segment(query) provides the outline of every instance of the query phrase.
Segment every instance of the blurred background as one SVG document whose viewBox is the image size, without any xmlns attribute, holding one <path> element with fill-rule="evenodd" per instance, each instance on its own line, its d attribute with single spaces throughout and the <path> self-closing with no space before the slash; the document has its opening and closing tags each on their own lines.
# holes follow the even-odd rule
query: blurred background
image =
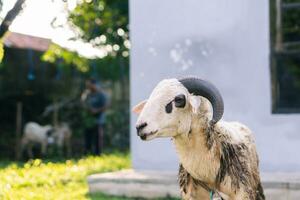
<svg viewBox="0 0 300 200">
<path fill-rule="evenodd" d="M 4 55 L 0 67 L 0 158 L 14 158 L 16 151 L 15 144 L 19 143 L 25 123 L 32 121 L 43 125 L 63 122 L 68 123 L 73 132 L 72 136 L 73 156 L 82 155 L 84 143 L 83 134 L 91 119 L 85 113 L 80 102 L 80 97 L 85 87 L 85 80 L 90 77 L 96 78 L 108 95 L 111 103 L 106 113 L 105 149 L 109 151 L 114 150 L 128 150 L 129 146 L 129 53 L 130 45 L 128 31 L 128 2 L 119 0 L 107 1 L 45 0 L 41 1 L 31 0 L 22 1 L 8 0 L 1 0 L 1 14 L 1 51 Z"/>
<path fill-rule="evenodd" d="M 100 194 L 90 195 L 86 179 L 88 175 L 99 172 L 114 171 L 130 167 L 129 146 L 129 53 L 130 47 L 128 21 L 128 1 L 124 0 L 0 0 L 0 180 L 0 199 L 111 199 L 111 197 Z"/>
</svg>

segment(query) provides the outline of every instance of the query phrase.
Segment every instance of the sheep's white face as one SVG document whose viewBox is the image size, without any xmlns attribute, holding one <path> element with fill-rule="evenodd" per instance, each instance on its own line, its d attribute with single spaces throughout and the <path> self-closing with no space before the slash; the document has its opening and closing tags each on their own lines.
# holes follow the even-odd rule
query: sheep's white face
<svg viewBox="0 0 300 200">
<path fill-rule="evenodd" d="M 138 136 L 140 136 L 142 140 L 149 140 L 153 139 L 157 137 L 171 137 L 175 136 L 179 134 L 185 134 L 189 132 L 191 124 L 192 112 L 197 112 L 200 105 L 200 98 L 195 96 L 191 95 L 185 87 L 176 79 L 167 79 L 160 82 L 153 91 L 148 100 L 146 100 L 140 103 L 133 108 L 133 111 L 140 114 L 137 121 L 136 125 L 137 131 Z"/>
</svg>

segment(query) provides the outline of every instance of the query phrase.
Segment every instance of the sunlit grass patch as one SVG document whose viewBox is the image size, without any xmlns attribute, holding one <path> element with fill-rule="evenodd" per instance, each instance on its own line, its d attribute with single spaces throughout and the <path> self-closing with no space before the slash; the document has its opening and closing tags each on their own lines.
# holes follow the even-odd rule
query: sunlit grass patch
<svg viewBox="0 0 300 200">
<path fill-rule="evenodd" d="M 107 154 L 109 155 L 98 156 L 90 156 L 77 160 L 69 160 L 62 162 L 57 162 L 43 161 L 38 159 L 22 164 L 13 163 L 0 169 L 0 199 L 9 199 L 13 200 L 30 199 L 53 199 L 57 200 L 70 199 L 89 199 L 88 194 L 88 188 L 86 180 L 87 175 L 95 173 L 113 171 L 130 168 L 130 160 L 128 154 Z"/>
</svg>

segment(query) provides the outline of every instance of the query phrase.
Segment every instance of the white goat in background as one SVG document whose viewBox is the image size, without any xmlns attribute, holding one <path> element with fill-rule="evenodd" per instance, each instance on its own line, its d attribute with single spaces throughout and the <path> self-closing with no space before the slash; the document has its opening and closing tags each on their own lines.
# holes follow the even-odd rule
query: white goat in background
<svg viewBox="0 0 300 200">
<path fill-rule="evenodd" d="M 259 175 L 258 158 L 252 133 L 247 127 L 237 122 L 231 122 L 219 121 L 222 117 L 224 108 L 222 98 L 218 90 L 209 82 L 196 78 L 185 78 L 183 79 L 169 79 L 161 81 L 153 91 L 148 100 L 142 102 L 134 107 L 133 111 L 140 114 L 138 118 L 136 126 L 138 135 L 143 140 L 150 140 L 159 137 L 170 137 L 172 138 L 180 160 L 179 181 L 181 192 L 183 199 L 194 200 L 200 200 L 209 199 L 209 191 L 213 198 L 219 198 L 235 200 L 261 200 L 265 199 Z"/>
<path fill-rule="evenodd" d="M 21 156 L 25 147 L 27 148 L 28 157 L 33 158 L 32 147 L 33 147 L 33 143 L 37 143 L 41 144 L 41 151 L 42 155 L 45 155 L 47 151 L 47 147 L 49 140 L 49 138 L 52 138 L 52 135 L 54 130 L 52 126 L 50 125 L 42 126 L 37 123 L 33 122 L 28 122 L 25 126 L 21 142 L 21 146 L 18 158 L 19 157 Z"/>
<path fill-rule="evenodd" d="M 57 145 L 62 152 L 65 147 L 66 151 L 68 157 L 71 153 L 71 140 L 72 132 L 70 128 L 67 123 L 62 123 L 54 127 L 50 125 L 48 125 L 42 126 L 37 123 L 33 122 L 29 122 L 25 125 L 21 143 L 21 148 L 18 157 L 19 159 L 22 154 L 24 149 L 25 149 L 26 147 L 29 158 L 33 158 L 33 151 L 32 153 L 33 144 L 37 143 L 41 145 L 41 152 L 43 156 L 46 155 L 48 145 L 53 143 Z"/>
</svg>

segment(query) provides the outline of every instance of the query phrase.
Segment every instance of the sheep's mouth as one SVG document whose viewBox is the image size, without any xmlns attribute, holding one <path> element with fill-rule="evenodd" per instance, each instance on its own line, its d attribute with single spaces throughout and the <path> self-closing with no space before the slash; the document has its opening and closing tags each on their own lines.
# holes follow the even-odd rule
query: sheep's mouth
<svg viewBox="0 0 300 200">
<path fill-rule="evenodd" d="M 153 139 L 154 137 L 151 138 L 151 136 L 154 136 L 158 131 L 156 130 L 157 131 L 152 131 L 149 133 L 147 133 L 140 135 L 140 137 L 142 140 L 146 140 Z"/>
</svg>

